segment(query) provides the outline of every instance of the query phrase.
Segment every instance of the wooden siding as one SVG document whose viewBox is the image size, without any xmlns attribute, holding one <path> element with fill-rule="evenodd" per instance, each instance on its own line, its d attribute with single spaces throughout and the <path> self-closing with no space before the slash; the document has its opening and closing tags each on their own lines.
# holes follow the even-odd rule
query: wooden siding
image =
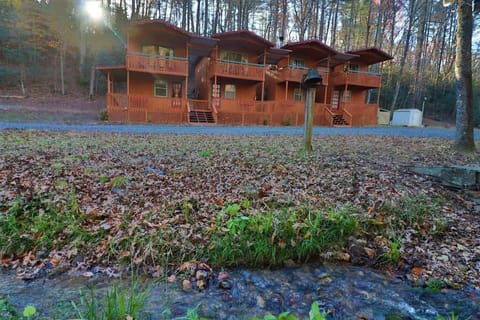
<svg viewBox="0 0 480 320">
<path fill-rule="evenodd" d="M 211 68 L 211 76 L 223 77 L 240 79 L 258 81 L 264 81 L 265 67 L 261 65 L 230 62 L 221 61 L 215 60 L 217 61 L 213 61 Z"/>
<path fill-rule="evenodd" d="M 371 73 L 357 72 L 334 72 L 332 76 L 332 81 L 334 86 L 343 85 L 352 85 L 364 87 L 375 88 L 381 88 L 381 75 Z"/>
<path fill-rule="evenodd" d="M 377 125 L 378 104 L 345 103 L 341 103 L 341 109 L 347 111 L 351 116 L 352 121 L 350 124 L 353 126 L 373 126 Z"/>
<path fill-rule="evenodd" d="M 126 60 L 127 69 L 132 71 L 136 71 L 160 74 L 186 76 L 188 75 L 188 60 L 180 59 L 156 57 L 157 56 L 148 56 L 140 54 L 128 53 Z"/>
</svg>

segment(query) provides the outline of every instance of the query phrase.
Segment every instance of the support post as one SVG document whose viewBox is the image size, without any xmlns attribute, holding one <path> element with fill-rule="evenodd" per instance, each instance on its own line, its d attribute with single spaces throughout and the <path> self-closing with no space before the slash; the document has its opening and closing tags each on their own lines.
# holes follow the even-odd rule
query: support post
<svg viewBox="0 0 480 320">
<path fill-rule="evenodd" d="M 315 87 L 308 87 L 307 90 L 305 107 L 304 140 L 304 148 L 305 152 L 310 153 L 312 150 L 312 141 L 313 121 L 313 114 L 314 109 L 313 107 L 315 99 L 316 89 Z"/>
</svg>

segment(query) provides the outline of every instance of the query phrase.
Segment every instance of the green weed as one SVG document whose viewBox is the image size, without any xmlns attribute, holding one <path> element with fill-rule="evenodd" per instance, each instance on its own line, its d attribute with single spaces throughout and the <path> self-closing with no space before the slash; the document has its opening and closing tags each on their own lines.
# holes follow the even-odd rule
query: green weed
<svg viewBox="0 0 480 320">
<path fill-rule="evenodd" d="M 443 200 L 439 198 L 432 199 L 424 195 L 406 197 L 395 203 L 392 202 L 384 204 L 380 211 L 385 214 L 385 225 L 389 227 L 393 230 L 398 233 L 408 228 L 415 230 L 420 233 L 429 231 L 437 234 L 445 231 L 449 221 L 442 220 L 438 220 L 437 213 L 439 212 L 439 208 Z M 393 233 L 391 236 L 395 236 Z"/>
<path fill-rule="evenodd" d="M 426 282 L 427 290 L 433 292 L 439 292 L 444 288 L 444 284 L 441 280 L 435 279 L 431 279 Z"/>
<path fill-rule="evenodd" d="M 130 284 L 127 288 L 121 288 L 115 285 L 112 288 L 108 289 L 103 299 L 98 299 L 91 288 L 89 294 L 81 293 L 80 305 L 78 305 L 73 302 L 72 303 L 73 308 L 77 311 L 78 315 L 81 319 L 92 320 L 108 320 L 127 319 L 127 317 L 131 317 L 133 319 L 141 319 L 140 315 L 153 286 L 147 287 L 139 284 L 137 278 L 133 277 Z"/>
<path fill-rule="evenodd" d="M 302 320 L 289 312 L 284 312 L 276 316 L 270 314 L 266 315 L 262 318 L 254 317 L 250 320 Z M 327 314 L 322 312 L 320 312 L 318 302 L 314 302 L 311 306 L 310 312 L 309 313 L 309 317 L 304 319 L 305 320 L 326 320 L 327 318 Z"/>
<path fill-rule="evenodd" d="M 99 176 L 99 182 L 100 184 L 104 184 L 108 182 L 109 179 L 108 176 L 104 175 L 100 175 L 102 176 Z"/>
<path fill-rule="evenodd" d="M 400 261 L 401 257 L 401 246 L 402 240 L 399 238 L 392 241 L 389 241 L 389 246 L 388 251 L 380 255 L 378 259 L 378 262 L 382 264 L 398 265 Z"/>
<path fill-rule="evenodd" d="M 251 266 L 272 265 L 277 265 L 290 258 L 302 261 L 308 261 L 311 257 L 320 253 L 327 248 L 332 248 L 343 244 L 349 236 L 353 234 L 357 227 L 356 217 L 347 209 L 325 212 L 304 210 L 295 210 L 286 208 L 263 213 L 255 212 L 249 212 L 237 204 L 230 204 L 217 215 L 217 231 L 212 237 L 208 253 L 212 262 L 221 265 L 247 265 Z"/>
<path fill-rule="evenodd" d="M 130 181 L 128 177 L 124 176 L 115 176 L 111 181 L 110 183 L 112 188 L 118 188 L 120 189 L 126 187 L 129 183 Z"/>
<path fill-rule="evenodd" d="M 210 157 L 212 155 L 212 151 L 208 150 L 203 150 L 200 152 L 200 156 L 206 158 L 206 157 Z"/>
<path fill-rule="evenodd" d="M 50 250 L 63 247 L 63 245 L 75 246 L 79 246 L 84 242 L 96 236 L 83 228 L 84 217 L 83 213 L 79 210 L 79 205 L 73 190 L 63 198 L 56 197 L 56 201 L 51 200 L 53 196 L 46 194 L 35 195 L 30 198 L 20 197 L 8 205 L 9 208 L 6 214 L 0 216 L 0 255 L 11 255 L 20 254 L 40 248 Z"/>
</svg>

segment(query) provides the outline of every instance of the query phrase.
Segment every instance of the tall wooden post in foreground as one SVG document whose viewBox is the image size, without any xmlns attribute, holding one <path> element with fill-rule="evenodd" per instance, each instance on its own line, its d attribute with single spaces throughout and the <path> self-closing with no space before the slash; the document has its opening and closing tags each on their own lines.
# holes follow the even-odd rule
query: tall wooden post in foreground
<svg viewBox="0 0 480 320">
<path fill-rule="evenodd" d="M 303 77 L 302 81 L 302 85 L 307 89 L 306 96 L 305 108 L 304 115 L 305 113 L 304 130 L 304 149 L 306 153 L 310 153 L 312 150 L 312 140 L 313 122 L 314 108 L 316 89 L 322 82 L 322 77 L 318 73 L 317 69 L 310 69 Z"/>
</svg>

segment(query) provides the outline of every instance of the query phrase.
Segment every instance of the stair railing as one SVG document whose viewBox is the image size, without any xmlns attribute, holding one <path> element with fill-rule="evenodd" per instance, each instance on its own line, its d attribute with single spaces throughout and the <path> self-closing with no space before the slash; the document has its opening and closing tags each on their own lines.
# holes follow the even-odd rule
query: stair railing
<svg viewBox="0 0 480 320">
<path fill-rule="evenodd" d="M 345 116 L 345 120 L 347 121 L 348 125 L 352 126 L 353 122 L 353 118 L 352 114 L 348 111 L 349 110 L 343 109 L 343 113 Z"/>
<path fill-rule="evenodd" d="M 215 104 L 212 104 L 213 113 L 211 114 L 213 114 L 214 122 L 217 123 L 218 123 L 218 112 L 216 107 Z"/>
<path fill-rule="evenodd" d="M 326 107 L 325 105 L 324 110 L 326 111 L 327 115 L 327 120 L 329 120 L 329 125 L 332 126 L 333 126 L 334 120 L 334 114 L 327 105 Z"/>
<path fill-rule="evenodd" d="M 186 104 L 187 108 L 187 119 L 189 124 L 191 123 L 190 118 L 191 107 L 190 106 L 190 102 L 187 98 Z"/>
</svg>

